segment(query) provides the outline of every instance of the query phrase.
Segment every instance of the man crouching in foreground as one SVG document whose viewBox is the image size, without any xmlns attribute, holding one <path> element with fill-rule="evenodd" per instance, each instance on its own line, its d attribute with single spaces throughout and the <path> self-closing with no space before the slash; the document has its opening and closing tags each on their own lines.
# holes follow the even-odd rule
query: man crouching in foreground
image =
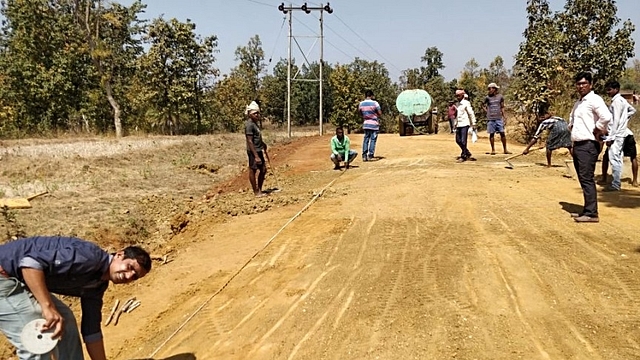
<svg viewBox="0 0 640 360">
<path fill-rule="evenodd" d="M 57 236 L 55 237 L 31 237 L 9 242 L 0 246 L 0 329 L 17 349 L 17 354 L 20 360 L 49 360 L 51 355 L 37 355 L 29 353 L 23 346 L 20 335 L 25 325 L 35 319 L 44 318 L 46 322 L 41 330 L 53 330 L 52 338 L 60 340 L 55 351 L 62 356 L 55 358 L 78 360 L 84 359 L 76 321 L 70 308 L 50 293 L 80 298 L 82 311 L 81 333 L 91 360 L 102 360 L 106 358 L 101 327 L 101 313 L 104 294 L 110 281 L 116 284 L 126 284 L 143 277 L 151 270 L 152 262 L 149 254 L 139 247 L 131 246 L 112 254 L 107 253 L 95 244 L 78 238 Z"/>
</svg>

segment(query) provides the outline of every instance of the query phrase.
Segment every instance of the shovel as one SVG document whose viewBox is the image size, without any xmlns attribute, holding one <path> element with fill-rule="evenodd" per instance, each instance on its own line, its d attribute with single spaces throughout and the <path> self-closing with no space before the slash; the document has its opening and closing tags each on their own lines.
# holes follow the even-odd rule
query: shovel
<svg viewBox="0 0 640 360">
<path fill-rule="evenodd" d="M 505 159 L 505 160 L 508 164 L 509 165 L 505 168 L 512 169 L 514 168 L 514 165 L 509 161 L 520 156 L 525 155 L 522 153 L 518 153 L 520 154 L 513 155 L 506 158 Z M 544 147 L 540 147 L 534 150 L 535 151 L 540 150 L 546 148 Z"/>
<path fill-rule="evenodd" d="M 264 153 L 270 169 L 275 179 L 276 183 L 276 187 L 270 191 L 276 193 L 282 191 L 280 187 L 278 178 L 274 169 L 271 163 L 270 158 L 268 153 L 265 148 L 265 150 Z"/>
</svg>

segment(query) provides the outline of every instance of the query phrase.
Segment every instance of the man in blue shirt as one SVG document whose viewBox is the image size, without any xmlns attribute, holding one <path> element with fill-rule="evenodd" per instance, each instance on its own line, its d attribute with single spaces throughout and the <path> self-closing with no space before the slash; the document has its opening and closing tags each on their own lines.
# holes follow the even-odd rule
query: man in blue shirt
<svg viewBox="0 0 640 360">
<path fill-rule="evenodd" d="M 80 297 L 82 312 L 81 333 L 91 360 L 101 360 L 106 358 L 101 329 L 101 314 L 104 293 L 110 281 L 116 284 L 130 283 L 146 275 L 151 269 L 150 255 L 140 247 L 131 246 L 114 254 L 107 253 L 95 244 L 74 237 L 32 237 L 9 242 L 0 246 L 0 329 L 17 349 L 19 360 L 41 360 L 50 359 L 50 355 L 37 355 L 29 353 L 22 345 L 20 335 L 24 326 L 32 320 L 44 318 L 46 322 L 42 330 L 53 330 L 53 338 L 60 338 L 57 348 L 63 359 L 83 360 L 83 352 L 74 315 L 68 306 L 55 297 L 51 293 L 76 297 Z"/>
</svg>

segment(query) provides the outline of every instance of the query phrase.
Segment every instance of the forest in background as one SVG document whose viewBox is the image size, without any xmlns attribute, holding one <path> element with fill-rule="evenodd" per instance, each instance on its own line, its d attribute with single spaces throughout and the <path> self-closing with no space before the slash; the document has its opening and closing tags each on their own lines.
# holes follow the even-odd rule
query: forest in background
<svg viewBox="0 0 640 360">
<path fill-rule="evenodd" d="M 6 0 L 1 3 L 3 24 L 0 36 L 0 138 L 20 138 L 36 136 L 55 136 L 68 133 L 111 134 L 120 137 L 130 134 L 197 134 L 239 131 L 244 121 L 243 109 L 253 99 L 260 100 L 265 118 L 277 126 L 286 123 L 288 60 L 280 59 L 269 74 L 259 33 L 235 50 L 236 66 L 223 75 L 215 65 L 219 34 L 198 34 L 195 22 L 161 18 L 143 19 L 145 4 L 139 0 L 129 6 L 102 0 Z M 396 97 L 404 89 L 425 89 L 432 95 L 435 105 L 443 110 L 457 88 L 466 89 L 480 120 L 484 116 L 482 106 L 487 84 L 494 82 L 500 85 L 510 113 L 515 114 L 526 134 L 536 128 L 535 109 L 542 104 L 550 104 L 557 115 L 567 116 L 575 97 L 572 75 L 581 70 L 593 71 L 596 91 L 602 93 L 606 80 L 618 79 L 624 89 L 640 92 L 640 60 L 634 58 L 633 23 L 618 18 L 615 0 L 567 0 L 562 11 L 552 12 L 547 0 L 527 0 L 528 23 L 513 68 L 507 69 L 500 55 L 485 66 L 470 58 L 457 79 L 446 81 L 440 73 L 445 67 L 442 53 L 437 47 L 427 45 L 419 67 L 405 70 L 397 81 L 392 80 L 384 63 L 356 58 L 345 64 L 323 62 L 323 119 L 356 131 L 362 123 L 356 108 L 366 89 L 373 90 L 384 111 L 382 131 L 397 131 Z M 318 124 L 319 91 L 317 82 L 295 80 L 292 84 L 291 117 L 293 125 Z M 301 80 L 318 80 L 320 63 L 293 63 L 291 71 Z"/>
</svg>

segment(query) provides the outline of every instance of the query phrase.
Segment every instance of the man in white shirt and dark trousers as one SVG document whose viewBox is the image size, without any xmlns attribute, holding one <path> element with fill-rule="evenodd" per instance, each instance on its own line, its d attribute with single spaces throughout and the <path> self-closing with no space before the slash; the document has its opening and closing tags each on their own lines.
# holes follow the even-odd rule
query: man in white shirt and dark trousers
<svg viewBox="0 0 640 360">
<path fill-rule="evenodd" d="M 609 163 L 611 164 L 613 177 L 611 185 L 606 187 L 604 191 L 621 191 L 621 181 L 623 165 L 623 160 L 625 140 L 630 132 L 628 128 L 629 118 L 637 111 L 619 94 L 620 84 L 616 81 L 609 81 L 605 86 L 608 95 L 612 97 L 612 101 L 609 108 L 612 115 L 612 119 L 608 129 L 609 134 L 605 140 L 608 146 L 607 150 Z"/>
<path fill-rule="evenodd" d="M 607 133 L 607 127 L 612 118 L 611 114 L 603 99 L 592 91 L 592 75 L 588 72 L 581 72 L 576 75 L 574 79 L 580 98 L 574 105 L 570 115 L 571 138 L 573 142 L 573 156 L 574 164 L 583 193 L 584 199 L 584 209 L 579 213 L 570 214 L 576 222 L 599 222 L 596 187 L 594 176 L 597 159 L 600 152 L 600 141 Z"/>
</svg>

